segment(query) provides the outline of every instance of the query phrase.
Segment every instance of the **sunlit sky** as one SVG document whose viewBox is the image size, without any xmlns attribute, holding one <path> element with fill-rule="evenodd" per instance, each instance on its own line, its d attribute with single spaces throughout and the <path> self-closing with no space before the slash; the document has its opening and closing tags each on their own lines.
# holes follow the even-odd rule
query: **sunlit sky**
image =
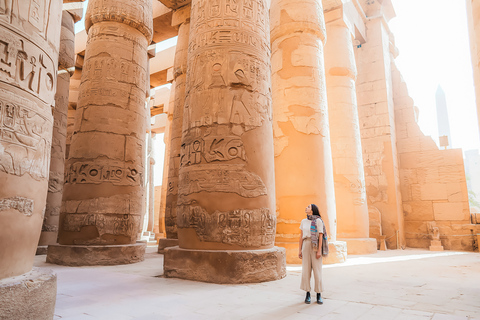
<svg viewBox="0 0 480 320">
<path fill-rule="evenodd" d="M 446 96 L 448 112 L 450 120 L 451 144 L 454 148 L 463 148 L 463 151 L 480 148 L 479 131 L 478 127 L 470 52 L 465 0 L 392 0 L 397 16 L 391 20 L 389 24 L 396 41 L 396 45 L 400 53 L 396 60 L 397 65 L 405 80 L 410 94 L 420 111 L 419 124 L 423 132 L 438 141 L 437 123 L 435 94 L 439 85 L 443 88 Z M 164 148 L 162 134 L 156 138 L 156 160 L 155 185 L 161 185 Z M 157 52 L 176 44 L 176 39 L 172 39 L 157 46 Z M 84 29 L 84 20 L 76 24 L 74 31 L 78 32 Z M 84 2 L 86 8 L 88 0 Z"/>
<path fill-rule="evenodd" d="M 392 0 L 397 16 L 390 21 L 390 26 L 396 40 L 396 44 L 400 54 L 395 61 L 405 80 L 410 94 L 420 111 L 419 124 L 424 133 L 431 136 L 437 141 L 438 137 L 437 128 L 435 95 L 438 85 L 442 87 L 446 96 L 453 147 L 466 150 L 479 148 L 479 133 L 477 120 L 471 58 L 470 52 L 465 0 Z"/>
</svg>

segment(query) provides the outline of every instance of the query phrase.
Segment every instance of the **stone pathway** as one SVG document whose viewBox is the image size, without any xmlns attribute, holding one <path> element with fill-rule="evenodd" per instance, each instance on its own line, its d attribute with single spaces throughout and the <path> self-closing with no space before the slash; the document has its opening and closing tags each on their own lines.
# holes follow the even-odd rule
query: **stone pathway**
<svg viewBox="0 0 480 320">
<path fill-rule="evenodd" d="M 36 256 L 35 266 L 54 269 L 58 276 L 58 288 L 55 319 L 77 320 L 102 319 L 126 320 L 135 319 L 223 319 L 281 319 L 390 320 L 433 320 L 480 319 L 480 254 L 468 252 L 433 252 L 415 249 L 383 251 L 370 256 L 350 256 L 346 263 L 324 266 L 324 305 L 303 304 L 304 294 L 299 288 L 301 269 L 300 265 L 288 265 L 286 278 L 274 282 L 240 285 L 223 285 L 203 283 L 162 277 L 163 255 L 156 254 L 156 247 L 148 247 L 145 262 L 130 265 L 103 267 L 64 267 L 45 263 L 45 256 Z"/>
</svg>

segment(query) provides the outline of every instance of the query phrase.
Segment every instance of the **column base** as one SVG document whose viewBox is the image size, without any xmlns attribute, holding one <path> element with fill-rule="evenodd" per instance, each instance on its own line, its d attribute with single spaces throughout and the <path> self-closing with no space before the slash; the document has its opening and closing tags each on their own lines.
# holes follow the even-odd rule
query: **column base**
<svg viewBox="0 0 480 320">
<path fill-rule="evenodd" d="M 298 257 L 299 249 L 299 245 L 298 240 L 294 242 L 276 242 L 275 245 L 279 247 L 285 248 L 286 252 L 286 263 L 289 264 L 301 264 L 302 260 Z"/>
<path fill-rule="evenodd" d="M 0 319 L 24 319 L 51 320 L 54 316 L 57 288 L 57 275 L 51 270 L 38 268 L 34 268 L 29 272 L 21 275 L 0 280 Z"/>
<path fill-rule="evenodd" d="M 145 242 L 138 241 L 137 243 L 124 245 L 93 245 L 89 246 L 83 245 L 61 245 L 57 244 L 48 246 L 48 249 L 46 262 L 60 265 L 71 266 L 86 266 L 109 265 L 115 265 L 130 264 L 140 262 L 144 260 L 146 246 Z"/>
<path fill-rule="evenodd" d="M 430 245 L 429 248 L 430 251 L 443 251 L 444 249 L 445 248 L 441 245 L 441 241 L 439 240 L 432 240 Z"/>
<path fill-rule="evenodd" d="M 169 247 L 174 247 L 179 245 L 178 239 L 164 238 L 162 239 L 158 239 L 158 253 L 163 254 L 165 253 L 165 249 Z"/>
<path fill-rule="evenodd" d="M 327 257 L 323 257 L 323 264 L 329 264 L 342 263 L 346 261 L 347 257 L 347 243 L 344 241 L 337 241 L 333 242 L 329 242 L 329 253 Z"/>
<path fill-rule="evenodd" d="M 175 247 L 165 249 L 164 266 L 164 273 L 165 277 L 176 278 L 213 283 L 226 284 L 255 283 L 278 280 L 286 276 L 285 248 L 274 247 L 270 249 L 254 250 L 192 250 Z"/>
<path fill-rule="evenodd" d="M 347 244 L 347 250 L 349 255 L 360 255 L 377 253 L 377 240 L 373 238 L 336 238 L 341 241 L 345 241 Z"/>
<path fill-rule="evenodd" d="M 47 253 L 48 246 L 37 246 L 36 255 L 46 255 Z"/>
</svg>

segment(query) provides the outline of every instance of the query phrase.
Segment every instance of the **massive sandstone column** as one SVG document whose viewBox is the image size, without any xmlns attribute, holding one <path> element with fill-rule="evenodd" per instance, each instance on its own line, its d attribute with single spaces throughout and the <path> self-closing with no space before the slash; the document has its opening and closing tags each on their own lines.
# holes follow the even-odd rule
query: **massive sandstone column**
<svg viewBox="0 0 480 320">
<path fill-rule="evenodd" d="M 329 125 L 323 54 L 323 48 L 326 35 L 322 4 L 319 0 L 300 1 L 290 0 L 273 0 L 271 7 L 272 61 L 272 80 L 274 123 L 276 189 L 278 216 L 276 243 L 287 249 L 287 263 L 300 263 L 298 256 L 299 225 L 301 220 L 305 218 L 305 207 L 312 203 L 317 204 L 327 227 L 331 252 L 326 262 L 343 262 L 346 257 L 346 243 L 336 241 L 336 221 L 335 198 L 329 130 Z"/>
<path fill-rule="evenodd" d="M 67 11 L 62 11 L 62 24 L 61 29 L 57 85 L 55 98 L 54 121 L 52 140 L 49 181 L 48 191 L 45 210 L 45 215 L 37 250 L 37 254 L 46 254 L 48 244 L 55 244 L 57 240 L 58 226 L 60 210 L 62 201 L 64 178 L 66 143 L 69 94 L 70 77 L 75 72 L 75 60 L 74 45 L 75 40 L 74 25 L 75 21 L 73 16 Z"/>
<path fill-rule="evenodd" d="M 41 232 L 47 193 L 53 123 L 52 110 L 55 104 L 54 98 L 56 89 L 62 2 L 45 0 L 11 0 L 0 2 L 0 318 L 5 319 L 52 319 L 55 304 L 56 288 L 56 275 L 49 270 L 32 268 L 36 249 Z"/>
<path fill-rule="evenodd" d="M 166 276 L 220 283 L 239 283 L 275 280 L 285 276 L 285 250 L 274 246 L 275 228 L 276 222 L 271 114 L 269 26 L 268 11 L 265 0 L 239 1 L 221 0 L 217 1 L 193 0 L 192 4 L 187 76 L 178 191 L 177 220 L 179 247 L 165 249 L 164 271 Z"/>
<path fill-rule="evenodd" d="M 144 259 L 145 243 L 135 243 L 142 212 L 144 195 L 146 111 L 146 84 L 148 73 L 147 47 L 152 38 L 152 9 L 150 0 L 90 0 L 85 21 L 88 38 L 73 137 L 66 169 L 66 178 L 64 190 L 64 204 L 60 215 L 59 245 L 49 246 L 46 260 L 53 263 L 71 265 L 115 264 L 133 263 Z"/>
<path fill-rule="evenodd" d="M 182 130 L 183 116 L 186 91 L 185 91 L 187 67 L 188 60 L 187 56 L 189 40 L 190 24 L 190 16 L 191 6 L 187 5 L 174 11 L 172 19 L 172 25 L 178 26 L 178 37 L 175 55 L 174 66 L 174 77 L 172 94 L 174 98 L 173 111 L 168 133 L 169 141 L 167 145 L 169 149 L 168 153 L 169 157 L 168 165 L 165 210 L 165 223 L 166 239 L 159 239 L 158 253 L 163 253 L 165 248 L 178 245 L 177 222 L 177 211 L 178 185 L 180 161 Z"/>
<path fill-rule="evenodd" d="M 369 219 L 366 195 L 360 132 L 357 107 L 356 88 L 355 84 L 357 73 L 352 39 L 353 35 L 348 26 L 342 6 L 328 13 L 333 19 L 327 21 L 326 25 L 328 41 L 325 47 L 325 59 L 329 118 L 331 139 L 337 215 L 337 238 L 347 242 L 348 254 L 362 254 L 375 253 L 377 249 L 376 239 L 369 239 Z"/>
</svg>

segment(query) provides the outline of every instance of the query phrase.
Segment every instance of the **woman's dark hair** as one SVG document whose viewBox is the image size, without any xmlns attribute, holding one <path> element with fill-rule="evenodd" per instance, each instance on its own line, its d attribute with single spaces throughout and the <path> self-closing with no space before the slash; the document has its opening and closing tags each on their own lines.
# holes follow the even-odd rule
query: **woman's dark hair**
<svg viewBox="0 0 480 320">
<path fill-rule="evenodd" d="M 315 204 L 311 204 L 312 214 L 312 215 L 316 215 L 320 216 L 319 210 L 318 208 Z"/>
</svg>

